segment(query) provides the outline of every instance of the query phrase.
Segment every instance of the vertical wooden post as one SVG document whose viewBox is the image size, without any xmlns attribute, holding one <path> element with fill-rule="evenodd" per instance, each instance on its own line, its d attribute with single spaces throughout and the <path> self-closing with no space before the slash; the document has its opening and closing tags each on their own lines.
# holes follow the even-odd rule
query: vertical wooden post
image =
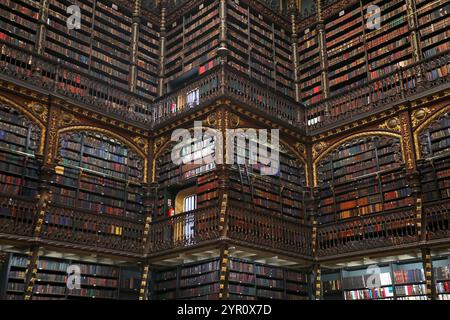
<svg viewBox="0 0 450 320">
<path fill-rule="evenodd" d="M 161 4 L 161 13 L 160 36 L 160 49 L 158 77 L 158 96 L 160 97 L 165 94 L 165 57 L 166 35 L 166 13 L 165 0 Z"/>
<path fill-rule="evenodd" d="M 227 244 L 224 244 L 220 249 L 220 280 L 219 289 L 220 287 L 219 295 L 219 299 L 221 300 L 225 300 L 229 299 L 229 270 L 228 266 L 229 258 L 229 248 Z"/>
<path fill-rule="evenodd" d="M 406 177 L 408 183 L 411 189 L 411 197 L 414 199 L 416 211 L 416 225 L 418 240 L 425 240 L 426 232 L 425 215 L 422 214 L 422 205 L 421 188 L 420 175 L 417 169 L 416 156 L 414 148 L 412 127 L 410 114 L 408 110 L 402 110 L 399 115 L 399 124 L 402 141 L 403 150 L 402 151 L 403 159 L 406 165 L 407 174 Z"/>
<path fill-rule="evenodd" d="M 31 248 L 30 246 L 29 257 L 29 262 L 27 266 L 25 278 L 25 287 L 24 300 L 31 300 L 32 295 L 35 281 L 36 281 L 36 277 L 37 271 L 38 266 L 37 266 L 39 254 L 39 246 L 32 246 Z"/>
<path fill-rule="evenodd" d="M 298 45 L 299 37 L 298 39 L 297 21 L 296 16 L 297 18 L 297 8 L 295 2 L 291 0 L 289 6 L 291 22 L 292 32 L 292 47 L 294 75 L 294 86 L 295 98 L 296 102 L 301 102 L 300 91 L 300 84 L 298 70 L 299 67 L 298 62 L 299 58 L 298 53 Z"/>
<path fill-rule="evenodd" d="M 150 243 L 149 238 L 152 219 L 155 208 L 156 189 L 158 185 L 153 179 L 154 174 L 153 170 L 154 154 L 154 139 L 148 139 L 147 160 L 147 181 L 149 182 L 144 188 L 145 195 L 144 200 L 144 217 L 145 221 L 144 232 L 142 241 L 143 243 L 144 254 L 148 253 Z"/>
<path fill-rule="evenodd" d="M 146 261 L 143 265 L 139 294 L 139 300 L 148 300 L 148 293 L 149 285 L 151 285 L 150 280 L 150 264 Z"/>
<path fill-rule="evenodd" d="M 37 54 L 41 55 L 43 54 L 45 49 L 46 33 L 46 27 L 48 16 L 48 12 L 49 0 L 41 0 L 40 2 L 40 6 L 38 20 L 38 27 L 36 33 L 36 40 L 34 49 Z"/>
<path fill-rule="evenodd" d="M 132 21 L 132 33 L 131 50 L 131 54 L 130 52 L 131 57 L 129 75 L 130 76 L 129 83 L 129 88 L 130 92 L 134 93 L 136 92 L 137 78 L 137 60 L 138 56 L 139 34 L 139 29 L 141 22 L 140 16 L 141 12 L 141 0 L 134 0 L 133 16 Z"/>
<path fill-rule="evenodd" d="M 325 29 L 325 24 L 323 19 L 322 10 L 322 0 L 317 0 L 317 7 L 318 23 L 316 28 L 318 33 L 318 41 L 320 56 L 321 72 L 322 84 L 322 88 L 323 94 L 325 99 L 330 96 L 329 82 L 328 75 L 328 62 L 326 46 Z M 326 113 L 329 110 L 325 110 Z"/>
<path fill-rule="evenodd" d="M 422 58 L 421 44 L 420 42 L 418 24 L 416 8 L 415 0 L 406 0 L 406 10 L 408 25 L 410 33 L 410 40 L 413 51 L 412 53 L 413 57 L 413 61 L 416 62 L 420 61 Z"/>
<path fill-rule="evenodd" d="M 321 298 L 321 271 L 320 264 L 315 264 L 313 267 L 313 274 L 314 280 L 313 278 L 314 284 L 313 282 L 313 287 L 314 293 L 313 291 L 314 299 L 316 300 L 320 300 Z"/>
<path fill-rule="evenodd" d="M 422 248 L 422 259 L 426 285 L 426 294 L 427 298 L 432 300 L 436 300 L 436 290 L 432 260 L 431 252 L 429 248 Z"/>
</svg>

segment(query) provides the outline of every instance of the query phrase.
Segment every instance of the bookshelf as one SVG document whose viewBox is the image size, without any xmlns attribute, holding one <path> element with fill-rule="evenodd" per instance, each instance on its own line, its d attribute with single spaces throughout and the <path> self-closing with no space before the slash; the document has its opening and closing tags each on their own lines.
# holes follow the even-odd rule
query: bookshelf
<svg viewBox="0 0 450 320">
<path fill-rule="evenodd" d="M 337 148 L 319 162 L 317 169 L 318 176 L 321 186 L 318 222 L 322 224 L 366 215 L 374 214 L 402 207 L 408 207 L 412 205 L 411 190 L 406 180 L 405 173 L 402 163 L 399 139 L 385 136 L 372 136 L 350 141 Z"/>
<path fill-rule="evenodd" d="M 422 156 L 426 161 L 421 167 L 421 178 L 423 198 L 424 202 L 427 202 L 442 199 L 447 199 L 450 195 L 450 182 L 449 178 L 450 174 L 449 162 L 450 130 L 450 119 L 449 114 L 445 114 L 435 121 L 419 135 Z"/>
<path fill-rule="evenodd" d="M 322 276 L 322 297 L 326 300 L 423 300 L 427 300 L 426 292 L 425 279 L 422 261 L 416 260 L 407 260 L 388 263 L 354 267 L 326 271 Z"/>
<path fill-rule="evenodd" d="M 436 288 L 437 300 L 450 300 L 450 262 L 449 257 L 435 257 L 433 260 L 433 267 Z"/>
<path fill-rule="evenodd" d="M 309 26 L 309 27 L 299 31 L 299 35 L 298 52 L 299 56 L 298 69 L 300 84 L 300 88 L 302 96 L 302 102 L 309 105 L 319 102 L 323 97 L 323 92 L 322 88 L 320 52 L 317 28 L 314 26 Z M 311 117 L 309 120 L 313 121 L 315 117 Z"/>
<path fill-rule="evenodd" d="M 218 258 L 198 262 L 180 265 L 176 267 L 157 270 L 152 273 L 152 277 L 154 285 L 151 289 L 151 293 L 152 299 L 159 300 L 169 300 L 173 299 L 188 300 L 192 300 L 199 299 L 203 300 L 218 299 L 219 293 L 219 260 Z"/>
<path fill-rule="evenodd" d="M 215 142 L 214 138 L 206 139 L 193 139 L 190 146 L 185 146 L 181 149 L 173 143 L 168 146 L 156 160 L 156 172 L 158 184 L 157 208 L 156 217 L 166 217 L 169 207 L 173 206 L 177 193 L 184 188 L 194 185 L 197 185 L 197 196 L 198 208 L 206 206 L 213 205 L 217 199 L 217 182 L 215 179 L 215 175 L 212 171 L 217 167 L 214 161 L 215 151 Z M 174 164 L 171 157 L 172 149 L 183 162 L 179 165 Z M 210 162 L 205 156 L 208 154 L 212 157 Z M 203 163 L 194 163 L 201 159 Z"/>
<path fill-rule="evenodd" d="M 392 270 L 394 282 L 395 291 L 395 295 L 397 300 L 427 300 L 426 293 L 425 277 L 422 262 L 415 263 L 400 263 L 392 264 Z"/>
<path fill-rule="evenodd" d="M 46 300 L 101 299 L 113 300 L 120 299 L 137 299 L 137 290 L 139 274 L 133 267 L 119 266 L 102 264 L 80 261 L 40 256 L 38 262 L 38 268 L 36 277 L 36 281 L 33 288 L 32 300 Z M 67 285 L 68 277 L 67 268 L 70 266 L 78 266 L 81 272 L 80 284 L 80 288 L 69 289 Z"/>
<path fill-rule="evenodd" d="M 432 1 L 416 0 L 416 9 L 419 29 L 422 53 L 425 58 L 427 58 L 450 49 L 448 37 L 450 36 L 450 31 L 448 28 L 448 23 L 450 8 L 450 1 Z"/>
<path fill-rule="evenodd" d="M 229 261 L 229 291 L 231 300 L 265 300 L 269 299 L 304 300 L 308 298 L 309 291 L 307 273 L 300 271 L 258 263 L 248 260 L 240 259 L 232 257 Z"/>
<path fill-rule="evenodd" d="M 381 8 L 382 16 L 381 27 L 377 29 L 366 28 L 366 38 L 367 54 L 369 70 L 369 80 L 373 80 L 398 69 L 406 67 L 413 62 L 412 57 L 412 47 L 410 41 L 406 4 L 405 0 L 388 1 L 383 0 L 379 1 L 364 1 L 363 6 L 364 18 L 366 22 L 370 15 L 367 9 L 370 5 L 375 4 Z"/>
<path fill-rule="evenodd" d="M 216 48 L 217 50 L 219 43 L 219 26 L 220 21 L 219 12 L 219 6 L 217 2 L 212 0 L 207 0 L 182 15 L 178 15 L 173 19 L 167 21 L 167 37 L 165 62 L 166 78 L 166 83 L 170 92 L 190 81 L 214 66 L 218 64 Z"/>
<path fill-rule="evenodd" d="M 29 261 L 29 257 L 24 254 L 12 253 L 8 253 L 5 262 L 5 266 L 3 272 L 2 271 L 4 281 L 2 290 L 3 292 L 3 299 L 10 300 L 23 300 L 25 289 L 25 284 L 26 272 Z"/>
<path fill-rule="evenodd" d="M 46 213 L 45 222 L 47 233 L 57 229 L 71 228 L 80 229 L 93 234 L 104 234 L 120 239 L 138 240 L 142 238 L 142 234 L 136 228 L 129 228 L 129 222 L 143 222 L 144 218 L 143 209 L 143 160 L 132 150 L 117 140 L 99 133 L 82 131 L 65 133 L 60 136 L 60 161 L 55 170 L 56 174 L 51 183 L 52 202 L 55 206 L 90 213 L 117 219 L 107 219 L 101 223 L 96 223 L 92 219 L 84 220 L 79 220 L 69 214 L 64 213 L 60 214 L 58 210 L 51 210 Z"/>
<path fill-rule="evenodd" d="M 344 295 L 343 291 L 342 280 L 342 276 L 341 272 L 334 272 L 326 271 L 321 274 L 322 296 L 321 298 L 324 300 L 343 300 Z"/>
<path fill-rule="evenodd" d="M 159 26 L 145 19 L 141 19 L 139 33 L 137 60 L 137 92 L 138 94 L 148 98 L 155 98 L 157 95 L 157 90 L 158 84 L 157 80 L 159 64 L 159 35 Z"/>
<path fill-rule="evenodd" d="M 36 30 L 38 29 L 39 9 L 40 0 L 4 0 L 0 5 L 0 39 L 26 49 L 33 50 L 36 40 Z"/>
<path fill-rule="evenodd" d="M 37 195 L 37 191 L 39 182 L 38 176 L 40 168 L 39 162 L 35 156 L 39 149 L 41 138 L 41 131 L 39 127 L 31 122 L 15 109 L 0 103 L 0 193 L 14 195 L 19 195 L 32 198 Z"/>
<path fill-rule="evenodd" d="M 390 266 L 379 266 L 380 271 L 379 275 L 375 277 L 376 281 L 372 284 L 370 280 L 371 273 L 368 273 L 366 269 L 352 270 L 342 270 L 342 285 L 345 300 L 394 300 L 394 292 Z"/>
<path fill-rule="evenodd" d="M 305 221 L 306 219 L 306 210 L 305 201 L 309 195 L 305 187 L 306 183 L 305 167 L 303 163 L 294 155 L 284 147 L 280 147 L 279 154 L 280 165 L 277 172 L 268 172 L 262 164 L 265 160 L 261 156 L 263 155 L 258 155 L 258 163 L 254 164 L 250 163 L 250 146 L 247 139 L 245 147 L 238 146 L 238 142 L 235 141 L 234 157 L 235 157 L 234 163 L 231 167 L 229 195 L 231 201 L 240 202 L 245 202 L 249 208 L 256 208 L 260 211 L 270 214 L 278 213 L 287 216 L 293 217 Z"/>
<path fill-rule="evenodd" d="M 66 0 L 53 0 L 49 2 L 48 15 L 48 22 L 46 25 L 46 42 L 45 55 L 50 58 L 60 59 L 59 61 L 79 70 L 86 70 L 90 68 L 91 60 L 91 48 L 92 30 L 94 22 L 95 2 L 83 0 L 73 2 Z M 75 29 L 71 30 L 66 26 L 67 16 L 66 9 L 72 4 L 79 5 L 81 16 L 81 29 Z"/>
<path fill-rule="evenodd" d="M 348 91 L 367 80 L 367 73 L 365 61 L 364 30 L 364 25 L 360 3 L 356 3 L 329 17 L 325 21 L 325 27 L 326 49 L 329 67 L 328 73 L 330 90 L 330 94 L 333 95 Z"/>
<path fill-rule="evenodd" d="M 243 1 L 227 0 L 227 32 L 229 48 L 228 64 L 239 71 L 286 95 L 293 97 L 293 73 L 291 39 L 290 30 L 286 30 L 262 15 L 250 5 Z"/>
</svg>

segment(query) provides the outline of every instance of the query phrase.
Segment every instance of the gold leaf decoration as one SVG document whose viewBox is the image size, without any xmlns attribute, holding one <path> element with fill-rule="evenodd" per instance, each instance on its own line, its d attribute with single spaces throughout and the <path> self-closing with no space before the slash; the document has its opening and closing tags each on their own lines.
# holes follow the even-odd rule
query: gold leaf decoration
<svg viewBox="0 0 450 320">
<path fill-rule="evenodd" d="M 400 122 L 398 118 L 396 117 L 392 117 L 394 118 L 387 119 L 384 123 L 379 126 L 379 128 L 387 130 L 395 131 L 399 132 L 401 131 Z"/>
<path fill-rule="evenodd" d="M 431 112 L 431 110 L 430 109 L 425 107 L 414 111 L 412 115 L 412 124 L 413 128 L 417 127 Z"/>
<path fill-rule="evenodd" d="M 314 144 L 312 152 L 313 154 L 313 158 L 315 159 L 319 155 L 326 149 L 327 145 L 328 144 L 322 141 L 323 142 L 321 142 Z"/>
<path fill-rule="evenodd" d="M 31 102 L 27 104 L 27 106 L 31 111 L 33 113 L 43 122 L 45 123 L 47 122 L 48 114 L 48 108 L 45 106 L 37 102 Z"/>
</svg>

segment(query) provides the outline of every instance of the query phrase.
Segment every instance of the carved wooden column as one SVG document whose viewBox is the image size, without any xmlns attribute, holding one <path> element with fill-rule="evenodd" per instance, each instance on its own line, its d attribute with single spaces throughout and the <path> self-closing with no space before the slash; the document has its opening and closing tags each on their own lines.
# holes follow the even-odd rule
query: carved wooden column
<svg viewBox="0 0 450 320">
<path fill-rule="evenodd" d="M 320 300 L 321 298 L 321 268 L 320 264 L 315 264 L 313 267 L 313 296 L 314 300 Z"/>
<path fill-rule="evenodd" d="M 227 142 L 226 131 L 230 126 L 230 115 L 229 111 L 224 109 L 225 108 L 220 108 L 216 114 L 217 127 L 224 140 L 222 142 L 222 151 L 221 149 L 223 163 L 217 165 L 217 169 L 216 171 L 218 183 L 218 193 L 220 204 L 220 211 L 219 230 L 222 237 L 227 237 L 228 226 L 227 215 L 228 198 L 229 180 L 229 169 L 226 163 L 226 148 Z"/>
<path fill-rule="evenodd" d="M 131 57 L 129 76 L 130 76 L 129 83 L 129 88 L 130 92 L 134 93 L 136 92 L 137 78 L 137 62 L 138 56 L 139 34 L 139 29 L 141 22 L 140 16 L 141 14 L 141 0 L 134 0 L 133 16 L 132 23 L 132 35 L 131 48 L 130 59 Z"/>
<path fill-rule="evenodd" d="M 221 300 L 225 300 L 229 299 L 229 271 L 228 267 L 229 257 L 229 249 L 228 244 L 225 244 L 221 246 L 220 251 L 220 266 L 219 299 Z"/>
<path fill-rule="evenodd" d="M 309 216 L 309 220 L 311 224 L 311 253 L 313 258 L 316 258 L 318 254 L 318 220 L 317 218 L 318 214 L 319 192 L 320 189 L 317 186 L 312 189 L 312 194 L 307 204 L 307 211 Z"/>
<path fill-rule="evenodd" d="M 403 156 L 406 167 L 406 179 L 411 189 L 411 197 L 415 200 L 416 216 L 416 225 L 418 240 L 424 239 L 425 235 L 425 225 L 424 221 L 425 215 L 422 214 L 422 204 L 421 191 L 420 174 L 417 168 L 412 129 L 411 119 L 409 111 L 406 108 L 400 112 L 398 118 L 398 122 L 402 139 L 403 150 L 402 151 Z"/>
<path fill-rule="evenodd" d="M 431 252 L 429 248 L 422 248 L 422 259 L 426 285 L 426 294 L 428 299 L 435 300 L 437 299 L 436 290 L 432 260 Z"/>
<path fill-rule="evenodd" d="M 224 55 L 225 55 L 228 50 L 227 45 L 227 28 L 226 24 L 227 16 L 227 1 L 225 0 L 220 0 L 219 7 L 220 25 L 219 23 L 220 33 L 220 45 L 218 50 L 219 54 Z"/>
<path fill-rule="evenodd" d="M 407 19 L 410 35 L 410 40 L 413 51 L 412 54 L 414 62 L 419 62 L 422 58 L 421 43 L 420 43 L 418 23 L 415 0 L 406 0 Z"/>
<path fill-rule="evenodd" d="M 295 98 L 296 102 L 301 102 L 300 91 L 300 84 L 298 70 L 298 62 L 299 58 L 298 53 L 298 45 L 299 37 L 298 39 L 297 21 L 296 16 L 297 18 L 297 11 L 298 9 L 295 4 L 294 0 L 290 0 L 290 4 L 289 6 L 291 22 L 292 30 L 292 44 L 293 58 L 294 78 L 294 82 Z"/>
<path fill-rule="evenodd" d="M 36 280 L 37 271 L 38 267 L 39 248 L 40 247 L 36 245 L 30 247 L 29 256 L 29 262 L 27 266 L 25 278 L 25 289 L 24 300 L 31 300 L 31 297 L 33 292 L 34 284 Z"/>
<path fill-rule="evenodd" d="M 322 0 L 317 0 L 317 9 L 318 23 L 316 28 L 318 33 L 318 42 L 319 48 L 321 69 L 322 87 L 323 94 L 325 99 L 330 96 L 329 82 L 328 75 L 328 61 L 326 47 L 325 28 L 325 24 L 323 19 L 322 6 Z M 325 112 L 329 112 L 326 109 Z"/>
<path fill-rule="evenodd" d="M 148 300 L 148 290 L 150 283 L 150 265 L 147 261 L 143 264 L 142 273 L 140 286 L 139 295 L 139 300 Z"/>
<path fill-rule="evenodd" d="M 158 82 L 158 96 L 160 97 L 164 95 L 165 93 L 165 57 L 166 35 L 166 10 L 165 1 L 161 1 L 161 13 L 160 36 L 160 46 L 159 59 Z"/>
<path fill-rule="evenodd" d="M 154 154 L 154 143 L 153 139 L 148 139 L 147 162 L 147 181 L 150 181 L 144 188 L 144 219 L 145 227 L 144 225 L 143 244 L 144 254 L 148 253 L 150 243 L 149 238 L 152 219 L 155 208 L 155 202 L 156 192 L 158 184 L 153 179 L 154 174 L 153 170 Z"/>
<path fill-rule="evenodd" d="M 36 33 L 36 38 L 35 47 L 34 49 L 37 54 L 41 55 L 44 53 L 45 47 L 46 35 L 46 31 L 47 27 L 46 26 L 48 18 L 48 12 L 49 0 L 41 0 L 39 5 L 40 5 L 38 21 L 38 27 Z"/>
</svg>

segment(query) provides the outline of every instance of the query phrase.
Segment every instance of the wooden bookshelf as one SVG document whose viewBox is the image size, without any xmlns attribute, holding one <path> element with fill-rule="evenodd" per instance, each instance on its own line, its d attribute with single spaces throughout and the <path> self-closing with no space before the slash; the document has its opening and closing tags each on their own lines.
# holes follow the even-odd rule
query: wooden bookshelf
<svg viewBox="0 0 450 320">
<path fill-rule="evenodd" d="M 286 30 L 269 19 L 260 14 L 256 9 L 246 3 L 233 0 L 227 0 L 227 33 L 230 52 L 228 56 L 228 64 L 239 71 L 246 74 L 264 84 L 288 96 L 293 96 L 293 73 L 291 39 L 290 30 Z"/>
<path fill-rule="evenodd" d="M 425 58 L 431 57 L 441 52 L 444 52 L 450 49 L 450 43 L 448 39 L 450 35 L 450 31 L 448 28 L 448 20 L 450 9 L 450 3 L 448 0 L 438 1 L 432 1 L 416 0 L 416 8 L 421 44 L 422 53 Z"/>
<path fill-rule="evenodd" d="M 38 28 L 39 8 L 40 0 L 5 0 L 0 5 L 0 39 L 18 46 L 19 47 L 31 50 L 33 49 L 36 41 L 36 31 Z"/>
<path fill-rule="evenodd" d="M 210 260 L 180 265 L 174 268 L 168 268 L 154 271 L 152 275 L 154 285 L 151 289 L 152 295 L 152 299 L 159 300 L 169 300 L 173 299 L 190 300 L 200 299 L 203 300 L 218 299 L 219 289 L 219 259 L 215 258 Z"/>
<path fill-rule="evenodd" d="M 3 273 L 4 280 L 3 285 L 3 299 L 10 300 L 23 300 L 25 289 L 25 285 L 26 271 L 29 261 L 29 256 L 22 254 L 9 253 L 5 262 L 5 269 Z"/>
<path fill-rule="evenodd" d="M 425 279 L 422 261 L 412 260 L 402 261 L 371 265 L 372 269 L 368 269 L 369 266 L 361 266 L 327 271 L 322 276 L 322 297 L 326 300 L 426 300 Z"/>
<path fill-rule="evenodd" d="M 358 139 L 347 143 L 333 151 L 318 164 L 317 172 L 321 187 L 319 223 L 325 223 L 382 212 L 401 207 L 408 207 L 412 205 L 411 191 L 406 181 L 404 169 L 402 169 L 402 161 L 399 140 L 394 138 L 380 136 Z"/>
<path fill-rule="evenodd" d="M 149 21 L 142 19 L 140 22 L 138 49 L 137 70 L 138 68 L 137 77 L 137 93 L 149 98 L 155 98 L 157 95 L 157 80 L 159 64 L 159 35 L 159 26 Z"/>
<path fill-rule="evenodd" d="M 423 200 L 426 202 L 450 198 L 450 167 L 449 163 L 450 159 L 450 118 L 448 114 L 444 114 L 427 128 L 420 134 L 421 153 L 425 161 L 421 166 L 421 179 L 423 194 Z"/>
<path fill-rule="evenodd" d="M 305 201 L 308 197 L 308 193 L 305 187 L 306 183 L 305 166 L 290 152 L 282 147 L 279 153 L 280 166 L 276 172 L 271 172 L 267 176 L 268 170 L 261 164 L 265 162 L 260 155 L 256 164 L 251 164 L 250 159 L 250 150 L 248 145 L 242 151 L 235 141 L 235 164 L 231 166 L 230 183 L 230 190 L 229 188 L 230 199 L 237 202 L 242 201 L 250 208 L 256 208 L 263 213 L 272 214 L 276 213 L 306 221 Z M 244 155 L 245 159 L 240 157 Z"/>
<path fill-rule="evenodd" d="M 235 258 L 231 258 L 229 264 L 230 273 L 229 278 L 230 300 L 265 300 L 270 299 L 303 300 L 307 299 L 309 292 L 307 273 L 300 271 L 257 263 L 252 261 Z"/>
<path fill-rule="evenodd" d="M 37 191 L 39 182 L 39 176 L 40 165 L 35 156 L 39 149 L 41 138 L 41 131 L 39 127 L 31 122 L 16 110 L 0 103 L 0 122 L 1 126 L 0 133 L 0 193 L 15 195 L 20 195 L 32 198 L 37 195 Z"/>
<path fill-rule="evenodd" d="M 156 161 L 157 165 L 156 173 L 159 186 L 158 188 L 156 217 L 167 217 L 167 213 L 170 207 L 174 206 L 168 202 L 174 203 L 177 192 L 186 187 L 197 185 L 198 208 L 206 207 L 216 203 L 217 199 L 217 183 L 215 176 L 212 172 L 216 167 L 215 161 L 205 162 L 206 158 L 202 158 L 208 150 L 213 160 L 215 155 L 215 141 L 213 138 L 206 140 L 193 140 L 190 147 L 185 145 L 182 149 L 172 149 L 179 147 L 172 144 L 166 148 Z M 177 166 L 172 160 L 172 150 L 176 152 L 182 163 Z M 202 159 L 202 163 L 195 163 Z"/>
<path fill-rule="evenodd" d="M 101 299 L 113 300 L 122 299 L 137 299 L 137 287 L 139 275 L 133 267 L 109 265 L 82 261 L 72 260 L 41 256 L 38 260 L 38 265 L 35 283 L 33 289 L 32 300 L 46 300 Z M 67 285 L 68 279 L 68 275 L 67 271 L 69 266 L 78 266 L 81 272 L 80 277 L 80 289 L 75 288 L 71 290 Z"/>
<path fill-rule="evenodd" d="M 320 51 L 318 40 L 318 32 L 314 25 L 309 27 L 299 32 L 298 52 L 299 56 L 298 70 L 300 83 L 300 88 L 302 96 L 302 100 L 305 104 L 310 105 L 320 101 L 323 97 L 321 74 Z M 314 121 L 314 116 L 307 120 Z"/>
<path fill-rule="evenodd" d="M 208 0 L 173 20 L 168 22 L 167 29 L 167 37 L 165 62 L 166 78 L 166 82 L 169 92 L 194 79 L 208 69 L 218 64 L 216 51 L 219 44 L 219 30 L 218 25 L 220 21 L 219 14 L 219 7 L 216 1 Z"/>
</svg>

